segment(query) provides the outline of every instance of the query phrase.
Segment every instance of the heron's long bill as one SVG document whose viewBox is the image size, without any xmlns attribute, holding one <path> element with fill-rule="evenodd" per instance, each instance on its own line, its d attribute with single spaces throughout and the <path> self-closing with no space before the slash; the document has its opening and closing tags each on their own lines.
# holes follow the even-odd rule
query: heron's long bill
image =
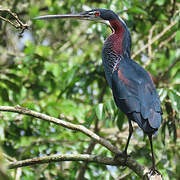
<svg viewBox="0 0 180 180">
<path fill-rule="evenodd" d="M 60 15 L 49 15 L 39 16 L 32 19 L 38 20 L 42 20 L 57 19 L 64 19 L 69 18 L 80 19 L 84 19 L 88 20 L 88 19 L 90 16 L 86 14 L 87 15 L 79 14 L 66 14 L 62 15 L 58 14 Z"/>
<path fill-rule="evenodd" d="M 53 15 L 49 15 L 39 16 L 32 19 L 37 20 L 43 20 L 58 19 L 74 19 L 85 20 L 97 22 L 102 23 L 108 25 L 111 29 L 113 33 L 113 30 L 108 20 L 103 20 L 101 17 L 97 16 L 93 15 L 95 14 L 91 14 L 87 11 L 88 12 L 84 12 L 76 14 L 65 14 Z"/>
</svg>

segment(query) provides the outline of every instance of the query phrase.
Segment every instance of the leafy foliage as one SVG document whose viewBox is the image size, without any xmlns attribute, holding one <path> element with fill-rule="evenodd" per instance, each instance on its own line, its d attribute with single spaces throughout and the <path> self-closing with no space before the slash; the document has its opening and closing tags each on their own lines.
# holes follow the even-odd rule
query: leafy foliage
<svg viewBox="0 0 180 180">
<path fill-rule="evenodd" d="M 30 20 L 31 26 L 30 31 L 25 31 L 23 37 L 19 38 L 17 32 L 9 25 L 0 21 L 0 105 L 21 105 L 28 108 L 70 121 L 77 124 L 82 124 L 96 131 L 98 126 L 98 133 L 108 139 L 120 149 L 124 148 L 127 138 L 127 119 L 116 107 L 113 101 L 111 92 L 106 82 L 101 61 L 101 51 L 104 40 L 110 34 L 110 30 L 104 25 L 71 20 L 37 21 Z M 42 1 L 16 1 L 2 1 L 2 6 L 12 9 L 25 21 L 41 14 L 50 14 L 78 12 L 94 7 L 111 9 L 118 13 L 127 23 L 132 35 L 132 51 L 133 59 L 137 61 L 149 71 L 156 83 L 162 104 L 163 113 L 163 122 L 158 136 L 154 137 L 155 150 L 158 168 L 165 178 L 173 180 L 180 179 L 179 169 L 180 165 L 180 130 L 179 126 L 180 112 L 180 47 L 179 14 L 180 2 L 167 0 L 131 1 L 106 0 L 90 1 L 82 0 L 78 2 L 74 0 L 66 1 L 50 0 Z M 33 118 L 12 113 L 0 113 L 0 139 L 2 147 L 5 153 L 19 160 L 41 156 L 45 154 L 66 153 L 85 153 L 91 139 L 83 135 Z M 22 168 L 21 179 L 49 179 L 75 179 L 82 163 L 78 162 L 63 162 Z M 85 174 L 85 179 L 116 179 L 123 174 L 127 174 L 127 179 L 139 179 L 136 175 L 127 168 L 104 166 L 97 164 L 89 164 Z M 133 158 L 144 165 L 151 166 L 150 146 L 148 140 L 137 127 L 129 148 Z M 91 154 L 107 155 L 112 156 L 108 151 L 97 144 Z M 153 39 L 159 36 L 173 21 L 178 21 L 174 25 L 167 29 L 163 35 L 151 44 Z M 137 54 L 138 50 L 145 46 L 149 44 L 146 49 Z M 10 174 L 15 178 L 16 171 L 10 169 Z"/>
</svg>

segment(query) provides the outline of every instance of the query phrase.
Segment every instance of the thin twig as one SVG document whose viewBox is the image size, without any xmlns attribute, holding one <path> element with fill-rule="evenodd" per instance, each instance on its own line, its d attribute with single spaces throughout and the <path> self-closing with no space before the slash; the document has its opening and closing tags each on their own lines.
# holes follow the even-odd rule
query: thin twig
<svg viewBox="0 0 180 180">
<path fill-rule="evenodd" d="M 176 0 L 172 0 L 172 10 L 169 12 L 171 12 L 171 16 L 172 18 L 175 12 L 176 2 Z"/>
<path fill-rule="evenodd" d="M 158 75 L 159 79 L 158 77 L 158 82 L 165 79 L 167 74 L 168 74 L 168 73 L 180 60 L 180 55 L 179 57 L 175 59 L 173 63 L 162 73 L 161 73 Z"/>
<path fill-rule="evenodd" d="M 152 54 L 152 49 L 151 45 L 153 44 L 151 44 L 154 28 L 155 30 L 156 25 L 153 25 L 149 32 L 148 41 L 148 55 L 150 58 L 151 60 Z"/>
<path fill-rule="evenodd" d="M 164 30 L 152 39 L 152 41 L 142 47 L 142 48 L 132 55 L 132 59 L 133 59 L 143 51 L 147 48 L 148 48 L 149 45 L 152 44 L 159 39 L 168 31 L 175 25 L 176 25 L 178 21 L 174 20 L 176 21 L 172 21 L 165 29 L 164 27 Z"/>
<path fill-rule="evenodd" d="M 159 48 L 161 48 L 166 44 L 168 44 L 174 37 L 175 39 L 175 37 L 177 33 L 178 32 L 174 32 L 172 35 L 165 40 L 160 43 Z"/>
<path fill-rule="evenodd" d="M 127 175 L 128 176 L 133 172 L 131 171 L 119 177 L 118 180 L 123 180 L 127 179 Z"/>
<path fill-rule="evenodd" d="M 13 161 L 11 162 L 16 161 L 16 159 L 11 157 L 4 153 L 3 154 L 4 158 L 8 160 L 9 161 Z"/>
<path fill-rule="evenodd" d="M 149 32 L 148 41 L 148 59 L 144 64 L 143 66 L 144 68 L 149 65 L 153 57 L 152 48 L 151 44 L 152 45 L 151 41 L 152 43 L 152 39 L 154 28 L 155 30 L 156 25 L 153 25 Z"/>
<path fill-rule="evenodd" d="M 27 30 L 29 26 L 29 25 L 25 23 L 24 23 L 18 18 L 17 14 L 16 14 L 10 11 L 12 10 L 5 8 L 0 8 L 0 12 L 6 12 L 12 16 L 16 21 L 17 24 L 14 23 L 10 20 L 1 16 L 0 15 L 0 19 L 1 19 L 6 22 L 10 24 L 17 29 L 21 29 L 21 33 L 19 34 L 22 34 L 26 28 Z"/>
<path fill-rule="evenodd" d="M 1 19 L 6 22 L 11 24 L 13 27 L 17 28 L 17 24 L 16 26 L 14 23 L 7 19 L 1 16 L 0 15 L 0 19 Z M 0 9 L 0 11 L 1 11 L 1 10 Z"/>
</svg>

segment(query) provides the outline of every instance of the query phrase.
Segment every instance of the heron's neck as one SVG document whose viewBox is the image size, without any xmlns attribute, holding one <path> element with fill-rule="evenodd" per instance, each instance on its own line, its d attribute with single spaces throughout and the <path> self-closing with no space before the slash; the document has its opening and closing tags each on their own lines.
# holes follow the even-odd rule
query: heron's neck
<svg viewBox="0 0 180 180">
<path fill-rule="evenodd" d="M 114 31 L 115 34 L 120 34 L 118 33 L 122 34 L 125 30 L 124 26 L 123 25 L 120 21 L 119 19 L 114 19 L 116 20 L 111 20 L 109 21 L 111 26 Z"/>
<path fill-rule="evenodd" d="M 109 21 L 113 30 L 114 30 L 112 34 L 107 38 L 104 44 L 102 52 L 102 58 L 105 72 L 106 78 L 111 88 L 112 86 L 112 74 L 118 67 L 121 62 L 122 59 L 127 60 L 125 59 L 130 59 L 131 40 L 130 34 L 126 25 L 121 22 L 119 21 L 121 20 L 113 20 Z"/>
<path fill-rule="evenodd" d="M 112 49 L 116 54 L 121 56 L 125 58 L 130 58 L 131 41 L 131 39 L 129 31 L 125 23 L 120 21 L 120 19 L 114 19 L 116 20 L 111 20 L 109 21 L 113 30 L 113 32 L 107 39 L 112 46 Z"/>
<path fill-rule="evenodd" d="M 122 55 L 123 53 L 123 38 L 125 30 L 123 26 L 122 25 L 119 20 L 111 20 L 110 23 L 113 30 L 113 33 L 108 37 L 106 41 L 110 43 L 108 44 L 111 44 L 112 51 L 113 51 L 118 55 Z"/>
</svg>

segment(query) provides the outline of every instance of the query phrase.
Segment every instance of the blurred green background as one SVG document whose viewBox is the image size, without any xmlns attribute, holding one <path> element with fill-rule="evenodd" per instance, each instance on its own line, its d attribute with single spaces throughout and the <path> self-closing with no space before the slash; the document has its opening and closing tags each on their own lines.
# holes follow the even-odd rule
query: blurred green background
<svg viewBox="0 0 180 180">
<path fill-rule="evenodd" d="M 106 138 L 120 149 L 123 150 L 127 140 L 128 132 L 128 120 L 115 106 L 111 91 L 106 82 L 101 60 L 101 53 L 104 40 L 112 32 L 105 25 L 89 22 L 70 20 L 32 21 L 32 17 L 48 14 L 60 14 L 80 12 L 94 8 L 107 8 L 116 12 L 126 21 L 132 36 L 132 58 L 148 70 L 152 75 L 161 99 L 163 112 L 163 122 L 158 134 L 154 138 L 154 143 L 157 166 L 165 179 L 174 180 L 180 179 L 180 111 L 180 43 L 179 16 L 180 1 L 170 0 L 112 0 L 82 0 L 78 1 L 72 0 L 65 1 L 59 0 L 47 0 L 43 1 L 27 0 L 8 0 L 1 2 L 1 6 L 8 8 L 17 13 L 22 21 L 30 24 L 30 28 L 20 38 L 16 29 L 0 20 L 0 105 L 7 105 L 14 106 L 18 104 L 36 111 L 48 114 L 76 124 L 82 124 L 102 136 Z M 86 153 L 91 140 L 81 133 L 72 131 L 34 118 L 13 113 L 0 112 L 0 142 L 4 153 L 18 160 L 42 156 L 47 154 Z M 70 180 L 77 179 L 83 162 L 60 162 L 21 168 L 7 171 L 13 179 L 20 180 L 45 179 L 49 180 L 54 179 L 60 180 L 65 179 Z M 135 179 L 139 179 L 135 173 L 124 167 L 113 167 L 92 163 L 87 166 L 83 179 Z M 151 157 L 149 140 L 134 123 L 135 130 L 128 151 L 135 160 L 144 165 L 151 167 Z M 97 155 L 114 156 L 109 151 L 97 143 L 91 153 Z M 12 19 L 5 13 L 0 13 L 1 16 Z M 147 46 L 147 48 L 139 52 L 142 48 Z"/>
</svg>

